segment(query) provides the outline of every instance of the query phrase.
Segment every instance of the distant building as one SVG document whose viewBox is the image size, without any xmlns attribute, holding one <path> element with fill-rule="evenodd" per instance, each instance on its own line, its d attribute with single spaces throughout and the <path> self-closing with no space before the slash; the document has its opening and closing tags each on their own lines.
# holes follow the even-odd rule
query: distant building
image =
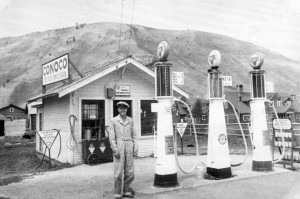
<svg viewBox="0 0 300 199">
<path fill-rule="evenodd" d="M 268 96 L 267 97 L 271 102 L 267 108 L 268 111 L 270 115 L 270 119 L 275 118 L 275 113 L 272 107 L 272 103 L 273 104 L 275 108 L 279 118 L 290 118 L 292 122 L 300 123 L 300 105 L 299 100 L 298 98 L 297 100 L 295 95 L 288 95 L 284 93 L 270 93 L 266 95 Z"/>
<path fill-rule="evenodd" d="M 12 120 L 21 119 L 27 119 L 27 115 L 26 110 L 12 104 L 9 105 L 0 109 L 0 114 L 4 115 L 7 119 L 8 118 Z"/>
<path fill-rule="evenodd" d="M 273 111 L 272 105 L 273 103 L 279 118 L 290 118 L 293 122 L 300 123 L 300 103 L 298 98 L 297 100 L 295 95 L 289 95 L 286 93 L 267 93 L 267 100 L 271 101 L 272 104 L 266 102 L 266 112 L 268 120 L 271 121 L 275 116 L 274 109 Z M 250 92 L 243 92 L 243 85 L 237 85 L 237 91 L 225 92 L 225 99 L 231 102 L 235 108 L 238 115 L 241 123 L 250 123 L 251 114 L 250 103 L 251 99 L 250 98 Z M 202 99 L 201 102 L 201 119 L 200 123 L 204 124 L 208 124 L 209 100 Z M 237 123 L 237 121 L 233 108 L 227 103 L 225 103 L 225 118 L 227 123 Z"/>
</svg>

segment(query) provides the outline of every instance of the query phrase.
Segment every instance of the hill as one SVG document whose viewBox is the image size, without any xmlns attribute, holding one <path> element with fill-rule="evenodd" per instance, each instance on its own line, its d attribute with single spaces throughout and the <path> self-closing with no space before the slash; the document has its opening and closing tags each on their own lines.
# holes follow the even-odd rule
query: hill
<svg viewBox="0 0 300 199">
<path fill-rule="evenodd" d="M 183 31 L 155 29 L 138 25 L 131 26 L 123 24 L 121 36 L 119 42 L 120 25 L 115 23 L 97 23 L 93 24 L 82 24 L 78 26 L 32 33 L 18 37 L 0 38 L 0 105 L 11 103 L 18 105 L 24 104 L 27 99 L 41 93 L 41 65 L 65 53 L 69 53 L 72 61 L 83 73 L 102 66 L 112 61 L 118 60 L 131 54 L 136 59 L 145 64 L 149 62 L 156 50 L 158 43 L 163 40 L 167 41 L 170 45 L 171 49 L 169 59 L 174 65 L 174 71 L 183 71 L 185 75 L 185 85 L 181 87 L 191 94 L 191 103 L 196 98 L 205 96 L 207 83 L 206 78 L 208 66 L 207 57 L 210 51 L 214 49 L 219 50 L 222 55 L 222 59 L 220 70 L 226 75 L 231 75 L 233 78 L 233 85 L 240 84 L 244 85 L 245 90 L 249 90 L 249 72 L 252 68 L 250 67 L 249 60 L 250 56 L 256 52 L 261 52 L 265 57 L 263 68 L 266 72 L 266 81 L 273 81 L 275 85 L 275 91 L 280 92 L 296 92 L 299 87 L 297 84 L 300 75 L 299 62 L 288 59 L 280 54 L 244 41 L 237 40 L 231 37 L 204 32 L 188 30 Z M 130 48 L 128 46 L 130 37 Z"/>
</svg>

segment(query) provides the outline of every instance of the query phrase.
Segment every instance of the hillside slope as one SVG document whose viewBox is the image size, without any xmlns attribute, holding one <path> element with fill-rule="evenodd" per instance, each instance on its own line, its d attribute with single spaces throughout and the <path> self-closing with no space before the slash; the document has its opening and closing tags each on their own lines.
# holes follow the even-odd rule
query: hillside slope
<svg viewBox="0 0 300 199">
<path fill-rule="evenodd" d="M 275 85 L 275 91 L 282 92 L 292 91 L 296 92 L 300 74 L 299 63 L 286 58 L 279 54 L 247 42 L 237 40 L 226 36 L 203 32 L 187 30 L 181 31 L 154 29 L 137 25 L 131 26 L 127 25 L 123 25 L 119 49 L 119 39 L 120 25 L 113 23 L 98 23 L 79 26 L 41 32 L 37 32 L 18 37 L 6 38 L 0 38 L 0 101 L 2 95 L 2 104 L 13 103 L 19 105 L 24 103 L 27 99 L 40 93 L 41 91 L 41 65 L 65 53 L 69 53 L 72 61 L 82 72 L 86 72 L 127 56 L 130 54 L 135 58 L 143 63 L 147 64 L 156 50 L 158 43 L 163 40 L 168 41 L 171 48 L 169 59 L 174 65 L 174 71 L 183 71 L 185 74 L 185 85 L 181 87 L 191 94 L 192 101 L 197 97 L 203 97 L 206 92 L 207 56 L 211 50 L 216 49 L 220 51 L 222 55 L 222 60 L 220 69 L 224 74 L 233 76 L 233 85 L 240 84 L 244 84 L 245 90 L 249 90 L 249 72 L 251 68 L 249 64 L 249 59 L 252 54 L 256 52 L 260 52 L 264 54 L 265 58 L 263 69 L 267 72 L 266 81 L 273 81 Z M 130 47 L 129 49 L 129 40 L 131 34 Z"/>
</svg>

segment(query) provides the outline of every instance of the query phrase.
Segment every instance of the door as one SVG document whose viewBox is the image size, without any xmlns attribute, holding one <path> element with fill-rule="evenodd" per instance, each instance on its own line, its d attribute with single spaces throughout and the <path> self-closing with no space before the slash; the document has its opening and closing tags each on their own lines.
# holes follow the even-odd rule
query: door
<svg viewBox="0 0 300 199">
<path fill-rule="evenodd" d="M 4 120 L 0 120 L 0 136 L 4 136 Z"/>
<path fill-rule="evenodd" d="M 118 114 L 118 109 L 116 104 L 121 101 L 124 101 L 125 102 L 130 106 L 127 111 L 127 116 L 128 116 L 132 118 L 132 100 L 114 100 L 113 103 L 113 117 L 116 117 L 119 113 Z"/>
</svg>

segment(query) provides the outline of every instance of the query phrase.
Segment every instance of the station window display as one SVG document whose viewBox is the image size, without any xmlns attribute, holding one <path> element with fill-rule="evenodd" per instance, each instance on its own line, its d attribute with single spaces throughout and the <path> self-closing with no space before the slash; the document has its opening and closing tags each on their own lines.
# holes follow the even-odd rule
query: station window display
<svg viewBox="0 0 300 199">
<path fill-rule="evenodd" d="M 106 136 L 105 135 L 105 116 L 104 118 L 105 113 L 104 104 L 104 100 L 83 100 L 82 103 L 82 139 L 89 139 L 87 140 L 94 139 L 101 139 Z"/>
</svg>

